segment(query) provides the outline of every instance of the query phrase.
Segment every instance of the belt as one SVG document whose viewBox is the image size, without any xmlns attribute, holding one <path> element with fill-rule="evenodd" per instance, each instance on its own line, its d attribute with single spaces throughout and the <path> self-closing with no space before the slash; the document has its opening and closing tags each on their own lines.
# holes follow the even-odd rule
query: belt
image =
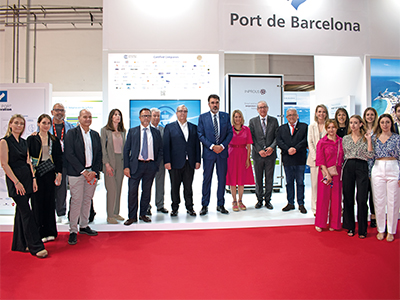
<svg viewBox="0 0 400 300">
<path fill-rule="evenodd" d="M 148 161 L 142 160 L 137 160 L 142 163 L 146 163 L 153 162 L 153 160 L 146 160 Z"/>
<path fill-rule="evenodd" d="M 229 145 L 229 147 L 236 148 L 246 148 L 246 144 L 232 144 L 234 145 Z"/>
</svg>

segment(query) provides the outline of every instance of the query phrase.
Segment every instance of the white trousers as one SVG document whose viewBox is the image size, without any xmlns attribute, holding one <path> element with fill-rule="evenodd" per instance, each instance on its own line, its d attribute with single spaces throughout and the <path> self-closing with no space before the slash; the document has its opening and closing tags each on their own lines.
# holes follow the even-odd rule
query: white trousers
<svg viewBox="0 0 400 300">
<path fill-rule="evenodd" d="M 384 233 L 386 220 L 385 215 L 387 209 L 387 232 L 390 234 L 396 234 L 397 225 L 399 216 L 400 200 L 400 188 L 398 184 L 399 168 L 397 160 L 376 160 L 371 173 L 371 184 L 373 195 L 373 199 L 377 224 L 378 233 Z"/>
<path fill-rule="evenodd" d="M 318 191 L 317 193 L 318 185 L 318 178 L 319 166 L 311 167 L 310 165 L 310 172 L 311 190 L 311 208 L 313 213 L 316 214 L 316 209 L 317 197 Z"/>
</svg>

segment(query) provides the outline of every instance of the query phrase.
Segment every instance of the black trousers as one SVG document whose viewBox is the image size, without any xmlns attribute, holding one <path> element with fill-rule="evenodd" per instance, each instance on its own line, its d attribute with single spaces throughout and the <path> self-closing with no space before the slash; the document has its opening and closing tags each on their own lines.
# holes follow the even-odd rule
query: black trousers
<svg viewBox="0 0 400 300">
<path fill-rule="evenodd" d="M 368 222 L 367 223 L 368 213 L 367 199 L 368 193 L 368 184 L 369 180 L 368 175 L 368 165 L 366 161 L 357 159 L 349 159 L 346 163 L 343 172 L 342 183 L 343 181 L 343 202 L 344 206 L 343 217 L 343 228 L 350 230 L 355 230 L 354 201 L 355 188 L 357 187 L 356 199 L 357 205 L 358 235 L 366 235 Z"/>
<path fill-rule="evenodd" d="M 369 199 L 369 203 L 368 201 L 369 205 L 370 213 L 373 215 L 375 215 L 375 210 L 373 200 L 373 196 L 372 192 L 371 183 L 370 179 L 368 179 L 368 189 Z"/>
<path fill-rule="evenodd" d="M 44 249 L 44 245 L 42 241 L 32 212 L 30 208 L 29 201 L 29 197 L 32 195 L 25 195 L 23 196 L 19 196 L 13 197 L 13 199 L 17 205 L 16 206 L 16 210 L 14 222 L 14 228 L 12 246 L 12 251 L 18 251 L 25 252 L 26 247 L 28 247 L 29 251 L 32 255 L 36 255 L 36 253 Z"/>
<path fill-rule="evenodd" d="M 55 186 L 54 182 L 55 178 L 55 173 L 51 171 L 41 176 L 36 176 L 38 188 L 37 192 L 33 194 L 31 204 L 36 223 L 39 229 L 39 233 L 42 238 L 46 237 L 51 236 L 57 237 L 57 231 L 55 215 Z"/>
<path fill-rule="evenodd" d="M 171 183 L 171 188 L 172 210 L 176 212 L 179 208 L 180 200 L 180 186 L 183 182 L 183 193 L 185 201 L 185 205 L 187 210 L 193 210 L 193 193 L 192 186 L 194 174 L 194 169 L 190 167 L 189 162 L 186 160 L 185 166 L 181 169 L 173 169 L 169 170 L 170 177 Z"/>
</svg>

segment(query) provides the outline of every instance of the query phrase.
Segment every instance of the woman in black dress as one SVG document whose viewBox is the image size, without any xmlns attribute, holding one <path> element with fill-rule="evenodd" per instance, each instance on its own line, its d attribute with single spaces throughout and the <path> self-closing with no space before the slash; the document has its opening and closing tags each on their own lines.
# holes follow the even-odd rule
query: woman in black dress
<svg viewBox="0 0 400 300">
<path fill-rule="evenodd" d="M 335 119 L 338 124 L 339 128 L 338 126 L 337 134 L 338 136 L 343 138 L 344 136 L 348 134 L 349 120 L 349 116 L 347 110 L 344 108 L 338 108 L 335 114 Z"/>
<path fill-rule="evenodd" d="M 21 115 L 17 114 L 12 116 L 8 124 L 7 132 L 5 136 L 0 142 L 0 158 L 1 164 L 6 174 L 6 180 L 9 197 L 13 198 L 16 204 L 16 210 L 14 224 L 14 230 L 12 246 L 12 251 L 20 251 L 24 252 L 28 251 L 32 254 L 40 258 L 45 258 L 48 254 L 40 237 L 39 232 L 29 205 L 29 200 L 32 195 L 37 189 L 36 179 L 33 176 L 33 169 L 28 154 L 27 142 L 21 136 L 25 128 L 25 118 Z"/>
<path fill-rule="evenodd" d="M 34 216 L 39 229 L 39 233 L 43 242 L 52 241 L 57 237 L 57 231 L 55 215 L 55 185 L 59 186 L 62 179 L 62 154 L 61 145 L 59 139 L 53 135 L 49 133 L 51 125 L 51 117 L 45 113 L 39 116 L 37 123 L 39 130 L 39 134 L 30 136 L 27 138 L 29 154 L 32 160 L 32 163 L 36 170 L 35 173 L 38 189 L 33 195 L 31 203 Z M 40 172 L 35 168 L 47 163 L 46 162 L 49 158 L 52 163 L 54 168 L 44 173 Z"/>
</svg>

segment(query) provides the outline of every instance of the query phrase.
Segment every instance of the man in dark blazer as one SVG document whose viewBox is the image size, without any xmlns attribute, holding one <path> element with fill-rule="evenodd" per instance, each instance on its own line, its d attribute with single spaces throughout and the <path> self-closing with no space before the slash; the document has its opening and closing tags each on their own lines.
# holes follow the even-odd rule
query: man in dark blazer
<svg viewBox="0 0 400 300">
<path fill-rule="evenodd" d="M 171 217 L 177 216 L 180 202 L 180 186 L 183 182 L 183 191 L 187 213 L 192 216 L 196 216 L 193 206 L 193 193 L 192 186 L 195 169 L 200 169 L 201 155 L 200 142 L 198 138 L 197 126 L 187 121 L 188 109 L 184 104 L 177 107 L 176 115 L 178 120 L 167 125 L 164 130 L 163 143 L 163 151 L 165 167 L 169 171 L 171 183 L 171 190 L 172 208 Z"/>
<path fill-rule="evenodd" d="M 249 126 L 252 136 L 253 141 L 252 156 L 254 163 L 254 167 L 256 183 L 256 190 L 257 202 L 255 206 L 256 209 L 260 209 L 265 201 L 265 206 L 269 209 L 273 209 L 271 202 L 271 196 L 272 192 L 276 157 L 276 139 L 275 137 L 276 131 L 279 126 L 277 119 L 274 117 L 267 115 L 268 111 L 268 104 L 264 101 L 259 101 L 257 105 L 257 109 L 259 116 L 252 118 L 249 122 Z M 264 193 L 263 181 L 263 177 L 265 177 L 265 191 Z"/>
<path fill-rule="evenodd" d="M 65 138 L 65 142 L 64 153 L 67 164 L 67 174 L 69 177 L 69 181 L 71 197 L 70 210 L 70 234 L 68 243 L 72 245 L 77 244 L 78 220 L 79 218 L 79 233 L 94 236 L 98 233 L 91 229 L 88 225 L 91 202 L 96 188 L 96 184 L 102 165 L 102 152 L 100 136 L 97 132 L 89 128 L 92 122 L 92 116 L 89 110 L 84 109 L 80 111 L 78 119 L 79 125 L 74 128 L 69 130 Z"/>
<path fill-rule="evenodd" d="M 400 102 L 399 102 L 395 105 L 394 110 L 394 112 L 396 117 L 395 124 L 394 122 L 395 132 L 398 134 L 400 134 Z"/>
<path fill-rule="evenodd" d="M 150 200 L 152 184 L 156 173 L 157 173 L 162 156 L 162 141 L 160 133 L 158 130 L 150 126 L 150 122 L 151 114 L 149 108 L 142 108 L 139 114 L 140 125 L 129 130 L 123 152 L 124 170 L 124 174 L 129 178 L 128 201 L 128 210 L 129 208 L 128 219 L 124 224 L 128 226 L 137 221 L 138 201 L 138 190 L 140 182 L 142 182 L 142 189 L 140 205 L 139 219 L 145 222 L 151 222 L 151 220 L 146 214 Z"/>
<path fill-rule="evenodd" d="M 220 100 L 218 95 L 210 95 L 208 98 L 208 104 L 210 108 L 209 112 L 204 113 L 199 116 L 198 131 L 199 138 L 203 145 L 203 175 L 202 198 L 202 208 L 199 215 L 206 215 L 208 212 L 208 207 L 210 200 L 211 182 L 214 165 L 216 165 L 218 181 L 217 198 L 217 211 L 227 215 L 229 213 L 224 206 L 225 201 L 224 196 L 225 191 L 227 167 L 228 147 L 233 135 L 229 114 L 219 111 L 219 104 Z"/>
<path fill-rule="evenodd" d="M 291 108 L 287 110 L 286 116 L 288 123 L 280 126 L 277 130 L 276 137 L 277 144 L 282 152 L 282 162 L 284 167 L 287 183 L 286 187 L 288 204 L 281 211 L 289 211 L 294 209 L 294 184 L 296 181 L 296 188 L 297 200 L 300 212 L 306 215 L 307 211 L 304 205 L 304 176 L 307 154 L 307 134 L 308 128 L 307 124 L 298 121 L 297 109 Z"/>
</svg>

